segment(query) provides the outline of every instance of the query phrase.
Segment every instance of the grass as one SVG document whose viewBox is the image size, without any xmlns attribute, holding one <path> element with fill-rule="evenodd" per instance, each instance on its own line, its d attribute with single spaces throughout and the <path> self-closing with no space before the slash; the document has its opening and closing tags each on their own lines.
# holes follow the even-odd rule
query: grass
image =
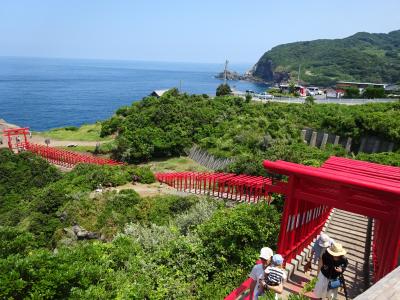
<svg viewBox="0 0 400 300">
<path fill-rule="evenodd" d="M 87 124 L 80 127 L 69 126 L 69 127 L 50 129 L 52 130 L 41 132 L 37 132 L 34 134 L 41 136 L 58 140 L 84 141 L 103 141 L 110 140 L 110 137 L 100 138 L 101 125 L 99 122 L 94 124 Z"/>
<path fill-rule="evenodd" d="M 202 166 L 188 157 L 176 157 L 165 160 L 155 161 L 140 165 L 142 166 L 148 166 L 154 172 L 172 172 L 195 171 L 199 172 L 210 171 L 210 170 Z"/>
</svg>

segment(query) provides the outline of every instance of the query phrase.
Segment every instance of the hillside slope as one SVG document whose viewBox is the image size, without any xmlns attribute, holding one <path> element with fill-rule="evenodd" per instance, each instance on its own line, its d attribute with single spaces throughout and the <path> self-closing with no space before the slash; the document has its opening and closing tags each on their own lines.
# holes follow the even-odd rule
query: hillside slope
<svg viewBox="0 0 400 300">
<path fill-rule="evenodd" d="M 299 66 L 301 64 L 301 80 L 307 83 L 321 85 L 331 85 L 340 80 L 393 83 L 400 81 L 400 29 L 387 34 L 359 32 L 347 38 L 330 40 L 326 39 L 285 44 L 274 47 L 262 56 L 253 68 L 252 75 L 267 81 L 281 81 L 290 78 L 297 79 Z"/>
</svg>

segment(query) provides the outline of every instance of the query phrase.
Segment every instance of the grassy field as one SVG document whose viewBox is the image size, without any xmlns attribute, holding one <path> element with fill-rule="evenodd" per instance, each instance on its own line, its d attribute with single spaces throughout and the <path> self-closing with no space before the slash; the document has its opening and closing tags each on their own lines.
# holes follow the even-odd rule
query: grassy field
<svg viewBox="0 0 400 300">
<path fill-rule="evenodd" d="M 210 170 L 202 166 L 188 157 L 178 157 L 172 158 L 166 160 L 154 161 L 149 162 L 140 166 L 148 166 L 154 172 L 172 172 L 195 171 L 199 171 L 197 172 L 206 171 L 210 171 Z"/>
<path fill-rule="evenodd" d="M 35 135 L 41 136 L 58 140 L 84 141 L 106 141 L 112 139 L 109 137 L 101 138 L 100 136 L 101 126 L 100 122 L 95 124 L 91 124 L 83 125 L 80 128 L 72 126 L 68 127 L 51 129 L 51 130 L 43 132 L 34 132 Z"/>
</svg>

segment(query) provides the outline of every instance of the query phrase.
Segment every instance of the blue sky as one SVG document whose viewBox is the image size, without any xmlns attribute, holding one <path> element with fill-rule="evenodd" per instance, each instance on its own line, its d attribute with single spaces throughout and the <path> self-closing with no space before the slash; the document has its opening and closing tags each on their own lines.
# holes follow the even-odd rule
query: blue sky
<svg viewBox="0 0 400 300">
<path fill-rule="evenodd" d="M 204 62 L 222 62 L 227 59 L 234 63 L 255 63 L 262 54 L 272 47 L 282 43 L 323 38 L 343 38 L 359 31 L 386 33 L 400 28 L 400 0 L 371 1 L 351 0 L 344 1 L 312 0 L 263 1 L 259 0 L 212 0 L 191 1 L 175 0 L 162 1 L 146 0 L 14 0 L 2 0 L 0 4 L 0 56 L 20 56 L 117 59 L 163 61 Z"/>
</svg>

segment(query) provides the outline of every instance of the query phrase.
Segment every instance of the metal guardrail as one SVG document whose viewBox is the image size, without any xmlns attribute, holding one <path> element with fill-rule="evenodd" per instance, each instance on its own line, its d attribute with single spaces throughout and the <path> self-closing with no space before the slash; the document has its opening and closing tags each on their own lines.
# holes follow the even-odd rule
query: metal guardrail
<svg viewBox="0 0 400 300">
<path fill-rule="evenodd" d="M 365 99 L 356 99 L 334 98 L 316 98 L 314 103 L 323 104 L 336 104 L 353 105 L 357 105 L 369 103 L 377 103 L 394 102 L 399 101 L 399 99 L 387 98 Z M 305 102 L 305 97 L 285 97 L 275 96 L 272 98 L 266 99 L 266 95 L 256 94 L 252 94 L 252 100 L 267 103 L 272 102 L 295 103 L 301 104 Z M 238 91 L 234 91 L 232 95 L 245 97 L 247 93 Z"/>
</svg>

